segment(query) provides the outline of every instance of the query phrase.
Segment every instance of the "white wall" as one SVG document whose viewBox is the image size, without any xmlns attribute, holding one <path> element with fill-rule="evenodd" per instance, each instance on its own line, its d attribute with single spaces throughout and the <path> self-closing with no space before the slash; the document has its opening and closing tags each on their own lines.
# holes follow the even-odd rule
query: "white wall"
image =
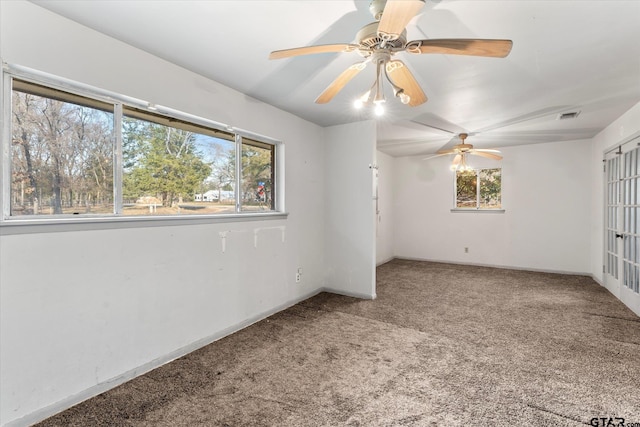
<svg viewBox="0 0 640 427">
<path fill-rule="evenodd" d="M 286 204 L 288 219 L 192 225 L 54 232 L 21 234 L 2 226 L 0 240 L 0 425 L 24 425 L 133 376 L 319 291 L 325 284 L 324 235 L 325 200 L 317 195 L 324 193 L 325 155 L 321 128 L 77 24 L 23 0 L 0 3 L 0 53 L 3 60 L 201 116 L 284 141 L 286 149 Z M 226 241 L 226 253 L 222 253 L 219 231 L 232 230 Z M 253 231 L 259 228 L 270 228 L 260 231 L 258 248 L 253 245 Z M 296 267 L 303 267 L 303 281 L 295 284 Z M 286 231 L 284 244 L 280 230 L 269 227 L 285 227 Z M 366 168 L 371 156 L 367 154 L 363 163 Z"/>
<path fill-rule="evenodd" d="M 326 287 L 336 293 L 366 298 L 375 298 L 375 237 L 374 170 L 370 167 L 375 164 L 375 153 L 376 131 L 375 122 L 368 121 L 325 128 L 325 161 L 328 169 L 325 177 L 326 205 L 325 228 L 325 256 L 327 267 L 327 276 Z"/>
<path fill-rule="evenodd" d="M 449 171 L 450 158 L 446 156 L 424 161 L 423 156 L 395 158 L 393 183 L 394 187 L 395 255 L 400 257 L 550 271 L 582 273 L 590 273 L 589 256 L 590 252 L 591 166 L 590 141 L 576 141 L 529 145 L 503 148 L 503 201 L 504 213 L 462 213 L 450 211 L 453 206 L 453 172 Z M 484 158 L 472 157 L 471 166 L 490 167 L 499 163 Z M 470 252 L 463 252 L 466 246 Z"/>
<path fill-rule="evenodd" d="M 394 158 L 379 151 L 376 154 L 377 158 L 378 172 L 378 211 L 376 227 L 376 260 L 377 266 L 390 260 L 394 257 L 393 242 L 393 232 L 395 225 L 393 204 L 394 190 L 393 182 L 394 166 Z"/>
<path fill-rule="evenodd" d="M 603 283 L 603 274 L 602 270 L 604 247 L 604 182 L 602 161 L 606 150 L 622 144 L 640 135 L 640 103 L 638 103 L 610 125 L 593 138 L 591 163 L 592 189 L 591 219 L 592 217 L 590 238 L 591 238 L 590 270 L 595 279 Z"/>
</svg>

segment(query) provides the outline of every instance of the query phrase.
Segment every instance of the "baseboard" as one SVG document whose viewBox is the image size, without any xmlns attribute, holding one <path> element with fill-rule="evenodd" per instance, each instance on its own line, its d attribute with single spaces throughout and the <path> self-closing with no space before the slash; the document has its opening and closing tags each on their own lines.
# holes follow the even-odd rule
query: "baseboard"
<svg viewBox="0 0 640 427">
<path fill-rule="evenodd" d="M 258 314 L 206 337 L 133 369 L 52 404 L 20 418 L 8 422 L 2 427 L 27 427 L 39 422 L 69 408 L 109 390 L 150 371 L 234 333 L 305 300 L 326 290 L 323 288 L 319 288 L 292 300 L 290 300 L 271 309 Z"/>
<path fill-rule="evenodd" d="M 381 261 L 375 265 L 378 267 L 391 261 L 394 259 L 395 259 L 395 257 L 391 257 L 386 259 L 382 261 Z"/>
<path fill-rule="evenodd" d="M 494 268 L 514 270 L 556 274 L 586 276 L 592 277 L 592 273 L 559 270 L 539 269 L 534 268 L 513 266 L 489 264 L 464 262 L 460 262 L 447 260 L 440 260 L 419 258 L 409 257 L 397 256 L 393 259 L 416 261 L 421 261 L 439 263 L 457 265 L 463 265 Z"/>
<path fill-rule="evenodd" d="M 378 296 L 374 293 L 372 294 L 368 294 L 356 292 L 352 292 L 340 290 L 328 287 L 323 287 L 322 291 L 339 295 L 341 295 L 361 299 L 374 300 Z"/>
</svg>

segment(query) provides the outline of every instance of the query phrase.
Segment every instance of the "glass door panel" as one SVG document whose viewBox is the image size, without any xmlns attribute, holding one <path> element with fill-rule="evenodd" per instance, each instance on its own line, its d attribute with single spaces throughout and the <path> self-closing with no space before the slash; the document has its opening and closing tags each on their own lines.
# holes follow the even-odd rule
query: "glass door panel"
<svg viewBox="0 0 640 427">
<path fill-rule="evenodd" d="M 606 164 L 606 206 L 605 231 L 606 235 L 605 242 L 605 272 L 607 276 L 605 279 L 607 286 L 615 295 L 619 294 L 619 258 L 618 230 L 620 203 L 620 181 L 619 177 L 620 157 L 614 153 L 607 156 L 605 160 Z"/>
</svg>

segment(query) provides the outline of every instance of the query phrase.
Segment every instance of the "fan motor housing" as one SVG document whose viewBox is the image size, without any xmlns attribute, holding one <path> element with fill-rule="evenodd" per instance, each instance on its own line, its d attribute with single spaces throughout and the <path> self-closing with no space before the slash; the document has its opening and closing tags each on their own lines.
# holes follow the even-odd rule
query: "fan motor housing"
<svg viewBox="0 0 640 427">
<path fill-rule="evenodd" d="M 360 29 L 356 35 L 356 40 L 362 49 L 374 49 L 380 46 L 383 40 L 378 34 L 378 28 L 379 22 L 373 22 Z M 387 40 L 385 44 L 385 48 L 400 48 L 404 47 L 407 41 L 406 36 L 406 30 L 403 30 L 402 34 L 395 40 Z"/>
<path fill-rule="evenodd" d="M 381 18 L 387 0 L 372 0 L 370 4 L 369 9 L 374 18 L 375 19 L 379 21 Z"/>
</svg>

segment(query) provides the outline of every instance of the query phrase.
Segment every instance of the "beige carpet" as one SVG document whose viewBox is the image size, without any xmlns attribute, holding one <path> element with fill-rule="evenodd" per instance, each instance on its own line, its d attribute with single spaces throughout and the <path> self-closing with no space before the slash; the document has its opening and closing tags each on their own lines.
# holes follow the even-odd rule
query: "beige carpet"
<svg viewBox="0 0 640 427">
<path fill-rule="evenodd" d="M 627 423 L 640 423 L 640 319 L 589 277 L 397 260 L 378 267 L 377 301 L 366 301 L 324 293 L 44 421 L 39 426 L 569 426 L 594 425 L 591 418 L 624 418 Z"/>
</svg>

